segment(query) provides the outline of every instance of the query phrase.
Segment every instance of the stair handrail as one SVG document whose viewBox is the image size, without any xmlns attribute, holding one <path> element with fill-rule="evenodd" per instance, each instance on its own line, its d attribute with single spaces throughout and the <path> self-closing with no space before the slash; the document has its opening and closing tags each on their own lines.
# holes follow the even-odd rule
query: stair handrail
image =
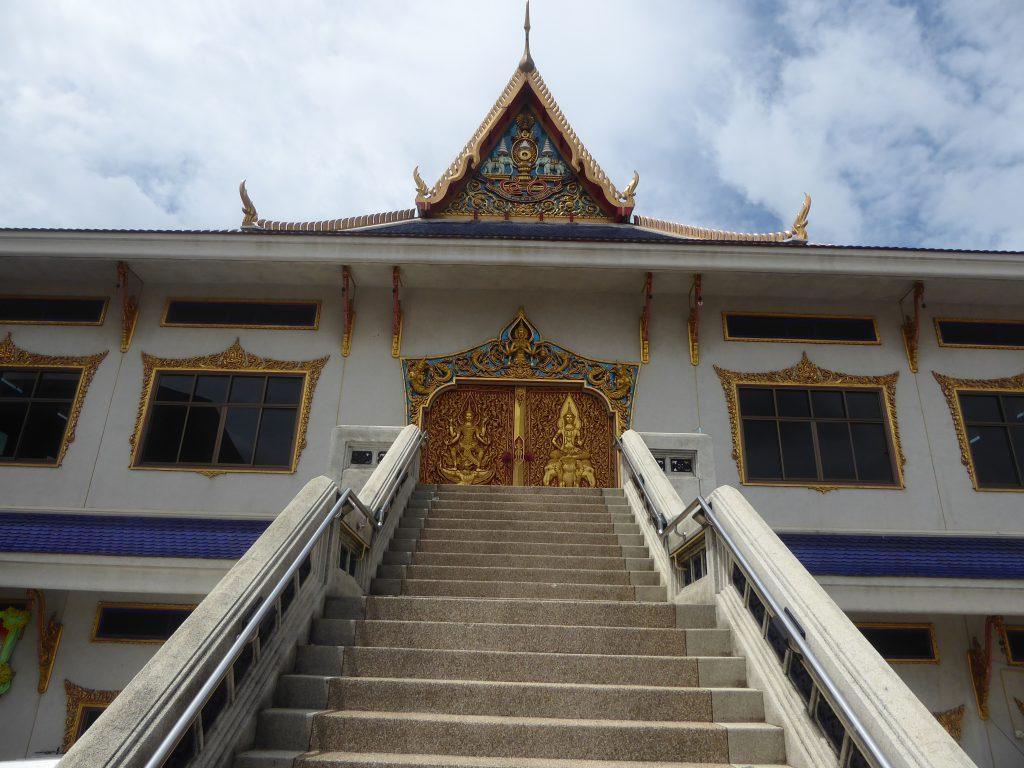
<svg viewBox="0 0 1024 768">
<path fill-rule="evenodd" d="M 836 683 L 805 639 L 804 630 L 795 620 L 789 608 L 784 607 L 754 569 L 731 535 L 722 525 L 715 514 L 712 506 L 703 496 L 698 495 L 679 517 L 679 521 L 691 519 L 703 528 L 711 528 L 727 548 L 773 613 L 783 625 L 790 643 L 794 645 L 801 656 L 813 670 L 819 684 L 825 688 L 833 705 L 838 707 L 847 726 L 853 730 L 861 747 L 867 751 L 878 768 L 893 768 L 892 764 L 883 752 Z"/>
<path fill-rule="evenodd" d="M 419 431 L 417 437 L 404 444 L 402 453 L 385 481 L 375 493 L 371 502 L 366 505 L 350 486 L 338 492 L 336 501 L 328 514 L 307 538 L 306 542 L 270 592 L 262 599 L 252 616 L 219 662 L 145 764 L 145 768 L 160 768 L 193 723 L 203 707 L 268 615 L 309 554 L 336 520 L 340 519 L 349 505 L 356 508 L 379 529 L 383 526 L 389 507 L 406 479 L 409 468 L 426 438 L 425 432 Z"/>
<path fill-rule="evenodd" d="M 894 672 L 883 691 L 866 679 L 860 684 L 854 678 L 852 691 L 861 693 L 863 712 L 879 711 L 879 724 L 874 731 L 858 713 L 836 678 L 851 668 L 853 656 L 837 655 L 834 674 L 812 647 L 808 637 L 834 641 L 847 633 L 856 654 L 858 647 L 879 662 L 880 670 L 892 671 L 816 581 L 737 490 L 724 485 L 715 491 L 709 501 L 700 495 L 677 514 L 683 502 L 639 434 L 629 429 L 620 437 L 619 446 L 640 501 L 667 554 L 670 548 L 689 557 L 706 549 L 709 561 L 703 573 L 714 574 L 716 594 L 724 583 L 736 589 L 745 613 L 754 614 L 755 597 L 761 602 L 760 641 L 768 641 L 769 630 L 774 626 L 787 646 L 781 673 L 787 677 L 793 664 L 803 664 L 813 685 L 804 710 L 808 715 L 820 696 L 832 709 L 843 728 L 841 744 L 833 743 L 841 768 L 857 764 L 855 756 L 877 768 L 903 768 L 907 766 L 969 766 L 972 762 Z M 803 580 L 810 591 L 809 600 L 824 599 L 821 609 L 836 621 L 824 629 L 822 618 L 804 611 L 804 628 L 801 617 L 783 603 L 798 605 L 784 590 L 793 589 Z M 773 564 L 753 563 L 760 553 L 761 559 L 775 555 L 781 562 L 790 561 L 793 569 L 779 577 L 779 585 L 770 585 L 759 570 Z M 752 556 L 738 542 L 732 531 L 751 536 Z M 721 500 L 727 524 L 712 505 Z M 742 571 L 743 587 L 737 582 L 734 567 Z M 769 539 L 786 552 L 771 552 Z M 720 601 L 719 606 L 728 612 L 732 600 Z M 677 530 L 682 541 L 670 541 L 670 534 Z M 914 720 L 910 713 L 917 708 L 924 717 Z M 895 697 L 894 706 L 884 707 L 886 697 Z M 886 732 L 884 723 L 893 720 L 894 728 Z M 906 712 L 893 719 L 892 714 L 902 709 Z M 886 741 L 887 754 L 878 741 Z"/>
</svg>

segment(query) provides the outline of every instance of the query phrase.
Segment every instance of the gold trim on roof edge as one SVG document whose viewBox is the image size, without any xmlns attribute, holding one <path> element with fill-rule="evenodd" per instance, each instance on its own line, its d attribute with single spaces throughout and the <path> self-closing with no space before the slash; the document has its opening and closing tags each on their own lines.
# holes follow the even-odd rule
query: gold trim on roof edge
<svg viewBox="0 0 1024 768">
<path fill-rule="evenodd" d="M 795 219 L 791 228 L 785 231 L 769 233 L 745 233 L 712 229 L 673 222 L 640 215 L 633 215 L 633 225 L 689 239 L 732 242 L 773 242 L 777 243 L 790 242 L 804 243 L 808 241 L 807 227 L 811 201 L 810 195 L 805 194 L 802 206 Z"/>
<path fill-rule="evenodd" d="M 719 378 L 725 394 L 733 444 L 732 457 L 736 462 L 740 481 L 743 485 L 805 487 L 824 493 L 843 488 L 870 488 L 900 490 L 905 488 L 904 469 L 907 461 L 902 448 L 896 408 L 896 388 L 899 372 L 877 376 L 853 375 L 823 368 L 812 362 L 804 351 L 800 360 L 793 366 L 778 371 L 758 372 L 739 372 L 713 366 Z M 748 479 L 744 457 L 738 391 L 739 385 L 779 385 L 788 386 L 876 388 L 882 392 L 888 434 L 895 457 L 893 464 L 896 474 L 894 484 L 831 483 L 824 485 L 818 480 L 798 481 L 760 481 Z"/>
<path fill-rule="evenodd" d="M 416 209 L 408 209 L 325 220 L 290 222 L 260 218 L 256 209 L 247 191 L 245 179 L 239 184 L 239 192 L 242 203 L 243 218 L 240 228 L 273 231 L 334 232 L 410 220 L 416 218 L 417 213 Z"/>
<path fill-rule="evenodd" d="M 575 171 L 583 173 L 588 180 L 601 188 L 610 204 L 617 207 L 632 206 L 638 177 L 636 173 L 624 192 L 619 191 L 583 144 L 557 103 L 548 87 L 536 68 L 525 71 L 518 67 L 486 116 L 459 154 L 442 175 L 435 185 L 425 192 L 419 191 L 416 198 L 417 203 L 431 204 L 440 201 L 453 183 L 463 178 L 471 165 L 475 168 L 480 162 L 483 142 L 499 119 L 510 106 L 523 87 L 528 84 L 532 89 L 551 120 L 565 138 L 571 151 L 570 164 Z"/>
</svg>

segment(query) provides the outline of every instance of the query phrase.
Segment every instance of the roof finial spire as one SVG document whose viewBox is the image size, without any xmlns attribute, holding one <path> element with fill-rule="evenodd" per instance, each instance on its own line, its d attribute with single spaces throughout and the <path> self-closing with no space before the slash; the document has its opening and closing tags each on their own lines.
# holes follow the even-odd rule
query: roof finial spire
<svg viewBox="0 0 1024 768">
<path fill-rule="evenodd" d="M 529 38 L 531 26 L 530 23 L 530 0 L 526 0 L 525 19 L 524 25 L 525 37 L 525 46 L 523 55 L 519 65 L 519 69 L 524 72 L 530 72 L 536 67 L 531 55 L 530 48 Z"/>
</svg>

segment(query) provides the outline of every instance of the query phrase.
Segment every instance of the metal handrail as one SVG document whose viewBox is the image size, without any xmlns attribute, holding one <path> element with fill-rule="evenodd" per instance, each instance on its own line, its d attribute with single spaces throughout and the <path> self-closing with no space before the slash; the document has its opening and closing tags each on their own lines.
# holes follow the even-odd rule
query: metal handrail
<svg viewBox="0 0 1024 768">
<path fill-rule="evenodd" d="M 648 494 L 642 470 L 636 466 L 623 445 L 621 439 L 616 439 L 616 446 L 622 456 L 625 460 L 633 477 L 638 480 L 636 484 L 645 501 L 645 508 L 660 538 L 664 536 L 669 523 L 665 514 L 659 508 L 655 500 Z M 679 520 L 678 516 L 673 522 L 676 526 Z"/>
<path fill-rule="evenodd" d="M 687 509 L 686 516 L 692 515 L 695 522 L 703 527 L 710 527 L 723 542 L 774 614 L 782 624 L 797 650 L 810 667 L 848 724 L 856 733 L 861 746 L 867 750 L 880 768 L 893 768 L 891 764 L 865 727 L 805 639 L 801 628 L 795 623 L 789 610 L 782 607 L 752 567 L 729 533 L 724 530 L 708 501 L 699 495 Z"/>
<path fill-rule="evenodd" d="M 258 607 L 227 651 L 145 764 L 145 768 L 160 768 L 189 728 L 246 646 L 258 632 L 260 626 L 312 550 L 331 525 L 341 517 L 347 505 L 355 506 L 370 520 L 375 520 L 378 528 L 384 523 L 384 512 L 389 506 L 406 476 L 408 468 L 426 437 L 421 432 L 418 440 L 411 443 L 397 464 L 393 473 L 370 505 L 364 504 L 349 486 L 340 492 L 329 513 L 309 537 L 303 547 L 267 596 L 263 598 Z M 386 498 L 386 503 L 376 502 L 381 497 Z"/>
</svg>

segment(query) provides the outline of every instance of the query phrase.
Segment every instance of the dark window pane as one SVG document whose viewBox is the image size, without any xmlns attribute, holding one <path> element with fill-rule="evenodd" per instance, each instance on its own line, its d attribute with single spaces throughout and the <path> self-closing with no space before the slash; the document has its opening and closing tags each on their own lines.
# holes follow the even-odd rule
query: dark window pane
<svg viewBox="0 0 1024 768">
<path fill-rule="evenodd" d="M 296 411 L 292 409 L 274 408 L 263 411 L 254 463 L 258 466 L 290 466 Z"/>
<path fill-rule="evenodd" d="M 850 437 L 849 427 L 848 423 L 832 422 L 822 422 L 817 424 L 819 448 L 820 452 L 823 479 L 840 480 L 856 480 L 856 475 Z"/>
<path fill-rule="evenodd" d="M 208 463 L 212 460 L 220 419 L 220 409 L 216 407 L 193 406 L 189 411 L 179 458 L 181 462 Z"/>
<path fill-rule="evenodd" d="M 287 303 L 269 301 L 263 302 L 241 301 L 202 301 L 176 300 L 169 301 L 165 322 L 169 325 L 227 325 L 237 327 L 264 327 L 315 328 L 319 306 L 315 301 Z"/>
<path fill-rule="evenodd" d="M 251 464 L 252 460 L 259 412 L 256 408 L 229 408 L 225 417 L 224 428 L 218 460 L 220 463 L 233 464 Z"/>
<path fill-rule="evenodd" d="M 73 399 L 76 392 L 80 375 L 79 371 L 43 371 L 34 395 L 35 398 Z"/>
<path fill-rule="evenodd" d="M 811 424 L 807 422 L 799 422 L 781 421 L 779 425 L 782 447 L 785 476 L 788 479 L 818 478 L 811 432 Z"/>
<path fill-rule="evenodd" d="M 763 479 L 782 479 L 782 468 L 778 440 L 777 422 L 771 421 L 744 420 L 744 437 L 745 457 L 748 477 Z"/>
<path fill-rule="evenodd" d="M 28 407 L 28 403 L 14 402 L 0 402 L 0 458 L 13 458 L 17 447 L 18 440 Z"/>
<path fill-rule="evenodd" d="M 57 458 L 67 424 L 70 407 L 69 403 L 45 403 L 35 402 L 30 407 L 17 457 L 28 460 L 40 460 L 53 461 Z"/>
<path fill-rule="evenodd" d="M 82 708 L 77 730 L 75 734 L 75 740 L 79 738 L 97 721 L 99 717 L 105 710 L 107 706 L 101 706 L 87 705 Z"/>
<path fill-rule="evenodd" d="M 1020 482 L 1010 451 L 1010 445 L 1007 428 L 996 426 L 967 426 L 968 437 L 978 482 L 982 485 L 1016 485 Z"/>
<path fill-rule="evenodd" d="M 302 390 L 303 378 L 299 377 L 269 377 L 264 401 L 269 404 L 295 405 L 299 403 Z"/>
<path fill-rule="evenodd" d="M 801 317 L 797 316 L 777 316 L 753 314 L 728 314 L 725 321 L 730 338 L 799 340 L 816 341 L 877 341 L 873 320 L 869 318 L 840 318 L 824 316 Z"/>
<path fill-rule="evenodd" d="M 847 391 L 846 400 L 850 419 L 876 419 L 881 420 L 882 416 L 880 399 L 881 393 L 871 390 L 866 391 Z"/>
<path fill-rule="evenodd" d="M 0 375 L 0 397 L 9 397 L 26 398 L 31 396 L 37 375 L 35 370 L 5 370 Z"/>
<path fill-rule="evenodd" d="M 888 484 L 893 482 L 893 470 L 890 458 L 885 428 L 880 424 L 851 424 L 851 428 L 859 480 L 865 483 L 873 483 Z"/>
<path fill-rule="evenodd" d="M 156 397 L 158 401 L 171 402 L 188 401 L 192 392 L 194 376 L 190 375 L 170 374 L 161 374 L 159 378 Z"/>
<path fill-rule="evenodd" d="M 922 661 L 935 659 L 935 654 L 930 627 L 858 627 L 868 641 L 883 658 L 889 660 L 915 660 Z"/>
<path fill-rule="evenodd" d="M 843 402 L 843 395 L 842 391 L 822 390 L 817 391 L 812 391 L 811 395 L 814 411 L 815 418 L 845 418 L 845 408 Z"/>
<path fill-rule="evenodd" d="M 808 391 L 799 389 L 778 389 L 776 393 L 778 405 L 778 412 L 780 416 L 801 417 L 810 417 L 810 407 L 808 401 Z"/>
<path fill-rule="evenodd" d="M 1024 397 L 1020 396 L 1003 396 L 1003 408 L 1004 416 L 1007 421 L 1020 423 L 1024 424 Z"/>
<path fill-rule="evenodd" d="M 1013 663 L 1024 663 L 1024 629 L 1020 628 L 1008 628 L 1006 632 L 1008 643 L 1010 658 Z"/>
<path fill-rule="evenodd" d="M 1014 426 L 1010 428 L 1010 432 L 1018 469 L 1018 476 L 1023 483 L 1024 481 L 1024 426 Z"/>
<path fill-rule="evenodd" d="M 100 608 L 95 635 L 97 639 L 126 640 L 167 640 L 191 613 L 193 609 L 189 607 L 173 608 L 151 608 L 143 606 L 105 605 Z"/>
<path fill-rule="evenodd" d="M 155 405 L 152 410 L 147 431 L 142 457 L 143 462 L 167 463 L 176 461 L 187 411 L 185 407 L 166 405 Z"/>
<path fill-rule="evenodd" d="M 1007 322 L 1003 323 L 979 321 L 960 321 L 940 320 L 938 324 L 943 342 L 949 344 L 959 344 L 985 346 L 996 346 L 1019 347 L 1024 348 L 1024 322 Z"/>
<path fill-rule="evenodd" d="M 997 395 L 960 394 L 960 404 L 966 422 L 995 422 L 1002 421 L 1002 416 Z"/>
<path fill-rule="evenodd" d="M 223 375 L 198 375 L 195 390 L 193 397 L 193 402 L 200 402 L 223 403 L 227 401 L 227 394 L 230 381 L 230 377 Z"/>
<path fill-rule="evenodd" d="M 260 376 L 235 376 L 232 382 L 231 389 L 230 402 L 237 403 L 260 403 L 263 393 L 264 377 Z"/>
<path fill-rule="evenodd" d="M 90 299 L 35 297 L 2 297 L 0 301 L 0 322 L 72 323 L 87 324 L 99 323 L 107 299 Z"/>
<path fill-rule="evenodd" d="M 740 409 L 742 416 L 775 416 L 775 410 L 772 389 L 741 387 L 739 391 Z"/>
</svg>

